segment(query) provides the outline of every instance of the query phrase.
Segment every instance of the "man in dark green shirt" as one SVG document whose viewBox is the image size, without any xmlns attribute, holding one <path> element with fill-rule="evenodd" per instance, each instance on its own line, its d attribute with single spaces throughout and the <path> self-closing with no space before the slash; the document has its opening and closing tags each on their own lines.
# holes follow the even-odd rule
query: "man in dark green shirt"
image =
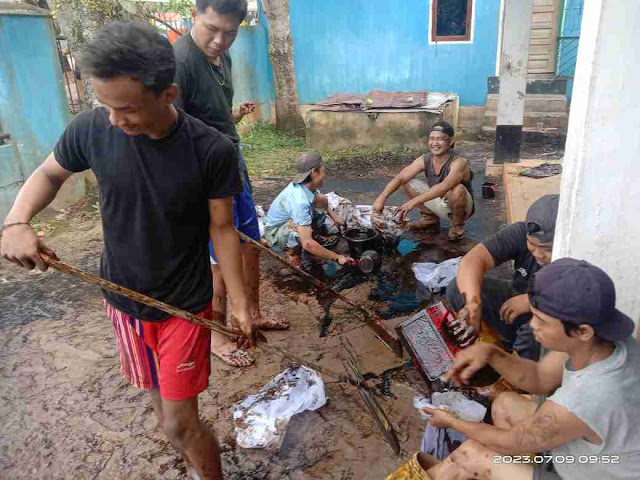
<svg viewBox="0 0 640 480">
<path fill-rule="evenodd" d="M 235 116 L 232 111 L 233 99 L 232 61 L 228 51 L 237 36 L 239 26 L 246 14 L 247 8 L 246 0 L 197 0 L 195 21 L 192 30 L 176 41 L 174 47 L 177 63 L 176 82 L 179 88 L 179 94 L 175 104 L 186 112 L 227 135 L 238 148 L 239 168 L 243 183 L 243 191 L 234 198 L 234 219 L 236 228 L 258 242 L 261 238 L 247 168 L 242 156 L 236 124 L 247 114 L 256 110 L 252 102 L 244 102 Z M 289 327 L 285 319 L 261 312 L 259 304 L 259 251 L 250 244 L 243 244 L 244 277 L 249 299 L 249 311 L 254 325 L 260 328 L 284 329 Z M 227 339 L 214 333 L 212 337 L 212 353 L 229 365 L 236 366 L 246 366 L 254 362 L 250 353 L 240 349 Z M 210 243 L 210 251 L 214 281 L 214 296 L 213 305 L 215 316 L 223 322 L 226 317 L 226 288 L 216 260 L 215 253 Z"/>
</svg>

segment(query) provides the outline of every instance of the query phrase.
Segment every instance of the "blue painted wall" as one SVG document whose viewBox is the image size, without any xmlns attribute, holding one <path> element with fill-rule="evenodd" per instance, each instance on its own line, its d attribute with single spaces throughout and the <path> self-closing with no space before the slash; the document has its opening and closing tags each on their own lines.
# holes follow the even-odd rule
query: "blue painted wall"
<svg viewBox="0 0 640 480">
<path fill-rule="evenodd" d="M 272 67 L 268 57 L 268 28 L 266 19 L 261 9 L 257 26 L 241 26 L 237 37 L 230 50 L 233 63 L 234 93 L 234 104 L 238 105 L 246 101 L 253 101 L 260 105 L 261 118 L 267 120 L 271 118 L 271 106 L 275 101 L 275 94 Z"/>
<path fill-rule="evenodd" d="M 63 79 L 55 43 L 55 36 L 50 18 L 44 16 L 7 14 L 0 13 L 0 88 L 0 122 L 3 132 L 10 133 L 13 142 L 0 148 L 0 217 L 4 217 L 19 185 L 15 185 L 17 172 L 25 179 L 38 167 L 51 151 L 70 118 L 69 109 L 63 85 Z"/>
<path fill-rule="evenodd" d="M 462 105 L 485 105 L 488 77 L 495 74 L 500 0 L 475 0 L 476 6 L 473 44 L 429 44 L 430 0 L 290 0 L 290 15 L 294 49 L 294 57 L 300 103 L 312 103 L 336 92 L 364 93 L 372 89 L 395 90 L 418 90 L 449 91 L 459 94 Z"/>
<path fill-rule="evenodd" d="M 573 84 L 573 77 L 575 73 L 579 40 L 581 29 L 581 24 L 584 5 L 584 0 L 564 0 L 563 5 L 563 15 L 560 26 L 561 36 L 559 43 L 557 65 L 557 74 L 570 77 L 568 82 L 566 94 L 569 101 L 571 100 Z"/>
</svg>

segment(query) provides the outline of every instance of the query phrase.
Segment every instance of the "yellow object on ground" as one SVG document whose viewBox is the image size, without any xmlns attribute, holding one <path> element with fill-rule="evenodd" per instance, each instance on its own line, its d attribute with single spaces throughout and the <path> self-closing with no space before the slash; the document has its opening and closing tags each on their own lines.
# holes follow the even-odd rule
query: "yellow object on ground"
<svg viewBox="0 0 640 480">
<path fill-rule="evenodd" d="M 439 462 L 432 456 L 424 453 L 417 453 L 412 456 L 410 460 L 402 465 L 393 473 L 386 478 L 386 480 L 431 480 L 430 476 L 425 469 L 425 467 L 429 468 Z M 422 461 L 419 460 L 419 454 Z"/>
</svg>

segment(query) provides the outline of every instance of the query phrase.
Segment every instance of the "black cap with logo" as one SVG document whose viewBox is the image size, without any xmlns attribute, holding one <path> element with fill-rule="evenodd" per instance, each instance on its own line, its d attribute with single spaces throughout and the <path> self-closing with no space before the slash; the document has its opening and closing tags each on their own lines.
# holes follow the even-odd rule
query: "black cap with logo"
<svg viewBox="0 0 640 480">
<path fill-rule="evenodd" d="M 632 319 L 615 308 L 616 302 L 615 286 L 611 278 L 601 269 L 585 261 L 568 258 L 561 258 L 546 266 L 535 274 L 529 294 L 531 305 L 543 313 L 567 323 L 578 326 L 584 324 L 591 325 L 599 337 L 609 341 L 618 341 L 626 339 L 633 333 L 635 325 Z"/>
</svg>

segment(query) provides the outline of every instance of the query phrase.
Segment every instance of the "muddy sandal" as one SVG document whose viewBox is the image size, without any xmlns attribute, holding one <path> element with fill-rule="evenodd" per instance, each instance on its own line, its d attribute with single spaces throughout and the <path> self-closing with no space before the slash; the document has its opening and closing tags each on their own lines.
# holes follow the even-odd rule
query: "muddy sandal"
<svg viewBox="0 0 640 480">
<path fill-rule="evenodd" d="M 217 358 L 227 365 L 238 368 L 242 367 L 246 367 L 252 365 L 255 361 L 255 357 L 245 350 L 241 349 L 236 349 L 232 351 L 225 354 L 218 354 L 212 351 L 211 353 Z"/>
</svg>

